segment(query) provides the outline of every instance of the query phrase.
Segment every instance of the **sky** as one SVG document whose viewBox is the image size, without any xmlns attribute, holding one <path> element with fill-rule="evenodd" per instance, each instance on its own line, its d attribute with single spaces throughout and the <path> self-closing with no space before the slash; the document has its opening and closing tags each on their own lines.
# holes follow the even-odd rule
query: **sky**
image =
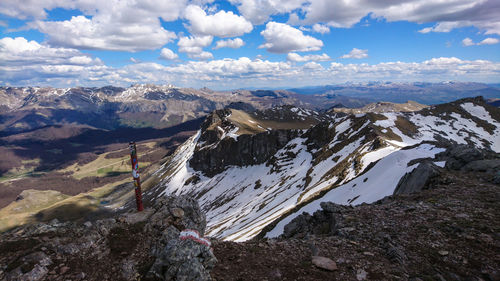
<svg viewBox="0 0 500 281">
<path fill-rule="evenodd" d="M 182 87 L 222 89 L 295 87 L 375 81 L 409 82 L 418 81 L 432 82 L 449 81 L 500 83 L 500 0 L 232 0 L 224 1 L 200 0 L 1 0 L 0 5 L 0 86 L 47 86 L 60 87 L 146 84 L 171 84 Z"/>
</svg>

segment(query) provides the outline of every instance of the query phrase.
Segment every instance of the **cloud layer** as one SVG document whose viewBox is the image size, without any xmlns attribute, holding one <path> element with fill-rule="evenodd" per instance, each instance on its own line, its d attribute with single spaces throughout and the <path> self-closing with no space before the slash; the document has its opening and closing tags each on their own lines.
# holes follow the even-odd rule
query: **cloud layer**
<svg viewBox="0 0 500 281">
<path fill-rule="evenodd" d="M 7 32 L 10 18 L 26 21 L 20 30 L 34 29 L 42 33 L 44 42 L 31 41 L 21 37 L 14 38 L 6 37 L 0 39 L 0 83 L 23 84 L 118 84 L 125 85 L 138 82 L 165 82 L 190 86 L 206 83 L 219 83 L 223 85 L 240 85 L 247 83 L 251 86 L 276 83 L 325 83 L 367 79 L 460 80 L 497 81 L 499 76 L 498 63 L 486 60 L 462 60 L 452 57 L 433 58 L 420 62 L 395 62 L 348 64 L 333 62 L 330 56 L 339 50 L 352 51 L 333 55 L 338 59 L 368 59 L 368 50 L 344 44 L 341 37 L 328 42 L 328 36 L 334 36 L 337 28 L 347 29 L 357 25 L 366 17 L 387 22 L 405 21 L 422 24 L 412 32 L 420 32 L 419 36 L 434 32 L 448 32 L 459 28 L 473 26 L 484 36 L 480 39 L 463 38 L 462 46 L 477 46 L 465 50 L 471 51 L 475 48 L 495 48 L 483 45 L 494 45 L 500 43 L 500 0 L 404 0 L 400 1 L 374 0 L 343 1 L 321 0 L 228 0 L 233 6 L 231 10 L 213 0 L 70 0 L 1 0 L 0 13 L 8 19 L 0 21 L 0 27 Z M 106 66 L 99 58 L 89 55 L 87 50 L 134 52 L 146 51 L 154 54 L 153 62 L 144 61 L 144 53 L 127 55 L 133 64 L 117 67 Z M 73 16 L 62 20 L 48 14 L 55 8 L 71 10 Z M 230 59 L 218 59 L 244 50 L 249 52 Z M 253 59 L 247 57 L 263 58 L 268 55 L 273 60 Z M 229 48 L 240 50 L 218 50 Z"/>
<path fill-rule="evenodd" d="M 116 68 L 104 65 L 100 60 L 86 55 L 75 49 L 63 48 L 54 48 L 21 38 L 2 38 L 0 42 L 0 83 L 16 85 L 44 85 L 59 86 L 98 85 L 109 84 L 126 86 L 132 83 L 173 83 L 180 86 L 198 87 L 209 86 L 216 88 L 237 88 L 256 85 L 269 86 L 285 86 L 289 87 L 319 84 L 338 83 L 349 81 L 382 80 L 405 81 L 433 81 L 452 80 L 492 82 L 497 80 L 500 74 L 500 63 L 483 60 L 463 60 L 453 57 L 435 58 L 421 62 L 389 62 L 374 64 L 344 64 L 336 62 L 331 62 L 327 68 L 314 61 L 325 61 L 329 59 L 328 55 L 300 55 L 292 53 L 288 55 L 290 62 L 273 61 L 241 57 L 237 59 L 228 59 L 204 61 L 191 61 L 169 66 L 147 62 L 140 62 Z M 162 53 L 167 58 L 175 58 L 175 54 L 163 48 Z M 308 62 L 303 65 L 295 64 L 297 62 Z M 203 52 L 195 55 L 203 56 Z"/>
</svg>

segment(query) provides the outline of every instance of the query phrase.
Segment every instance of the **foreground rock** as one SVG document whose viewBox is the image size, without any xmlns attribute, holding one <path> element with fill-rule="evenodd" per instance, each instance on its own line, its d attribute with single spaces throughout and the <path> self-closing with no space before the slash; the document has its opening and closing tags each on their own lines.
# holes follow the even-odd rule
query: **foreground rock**
<svg viewBox="0 0 500 281">
<path fill-rule="evenodd" d="M 199 240 L 205 243 L 182 238 L 181 233 L 187 228 L 200 233 L 205 230 L 206 220 L 195 199 L 184 197 L 167 197 L 159 200 L 153 206 L 140 213 L 130 212 L 118 217 L 79 224 L 68 222 L 62 223 L 55 220 L 49 223 L 42 223 L 13 230 L 0 236 L 0 280 L 176 280 L 211 280 L 210 271 L 217 261 L 211 250 L 209 241 L 198 235 Z"/>
</svg>

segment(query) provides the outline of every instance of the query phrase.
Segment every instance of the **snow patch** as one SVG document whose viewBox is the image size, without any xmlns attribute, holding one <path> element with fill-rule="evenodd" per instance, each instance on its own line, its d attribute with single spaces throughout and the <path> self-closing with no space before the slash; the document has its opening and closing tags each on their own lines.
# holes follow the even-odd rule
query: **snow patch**
<svg viewBox="0 0 500 281">
<path fill-rule="evenodd" d="M 320 203 L 330 201 L 338 204 L 349 205 L 357 205 L 363 203 L 371 203 L 393 194 L 397 184 L 402 176 L 406 173 L 410 172 L 418 165 L 407 166 L 408 162 L 414 159 L 431 157 L 440 152 L 445 150 L 428 144 L 424 144 L 415 148 L 407 150 L 400 150 L 393 153 L 382 159 L 370 170 L 361 176 L 332 190 L 327 193 L 323 197 L 308 204 L 279 222 L 265 237 L 270 238 L 277 237 L 283 233 L 284 226 L 290 222 L 296 217 L 304 212 L 312 214 L 317 210 L 321 209 Z"/>
</svg>

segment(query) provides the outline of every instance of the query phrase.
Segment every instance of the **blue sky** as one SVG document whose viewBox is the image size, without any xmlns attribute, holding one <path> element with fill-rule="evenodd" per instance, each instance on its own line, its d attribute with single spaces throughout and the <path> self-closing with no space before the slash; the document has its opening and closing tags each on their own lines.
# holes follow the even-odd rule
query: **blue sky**
<svg viewBox="0 0 500 281">
<path fill-rule="evenodd" d="M 406 0 L 393 2 L 381 0 L 335 1 L 325 0 L 239 0 L 221 1 L 199 0 L 158 0 L 136 1 L 129 0 L 87 1 L 28 0 L 26 4 L 16 0 L 5 0 L 0 3 L 0 85 L 24 86 L 29 85 L 45 85 L 59 87 L 77 86 L 128 85 L 138 83 L 172 84 L 185 87 L 210 87 L 216 89 L 251 87 L 293 87 L 351 82 L 380 81 L 471 81 L 493 83 L 500 83 L 500 1 L 482 0 L 478 1 L 464 0 L 437 1 L 433 0 Z"/>
</svg>

